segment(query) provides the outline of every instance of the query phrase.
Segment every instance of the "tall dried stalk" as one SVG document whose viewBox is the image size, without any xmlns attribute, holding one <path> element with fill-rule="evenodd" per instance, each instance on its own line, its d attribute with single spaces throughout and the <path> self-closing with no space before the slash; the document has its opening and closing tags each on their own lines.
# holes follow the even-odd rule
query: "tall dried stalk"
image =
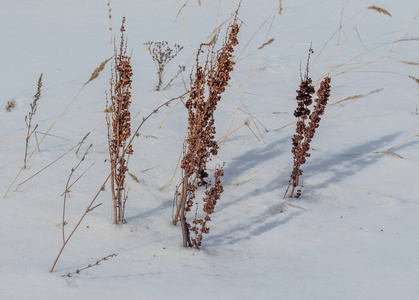
<svg viewBox="0 0 419 300">
<path fill-rule="evenodd" d="M 27 160 L 28 148 L 29 144 L 29 140 L 31 136 L 35 131 L 38 125 L 38 123 L 32 130 L 32 119 L 36 112 L 37 108 L 37 103 L 40 98 L 41 94 L 42 80 L 43 75 L 41 72 L 40 78 L 39 76 L 37 87 L 37 91 L 35 95 L 34 94 L 34 99 L 32 103 L 30 105 L 31 111 L 25 117 L 25 121 L 27 128 L 26 143 L 25 150 L 24 163 L 23 168 L 25 169 L 26 168 Z M 39 148 L 39 143 L 38 146 Z"/>
<path fill-rule="evenodd" d="M 206 223 L 212 219 L 208 216 L 214 212 L 214 208 L 221 195 L 223 188 L 220 178 L 223 174 L 222 166 L 217 167 L 214 174 L 215 182 L 213 187 L 209 181 L 205 181 L 208 176 L 207 169 L 207 164 L 218 152 L 219 147 L 214 137 L 216 132 L 214 122 L 214 113 L 230 78 L 230 73 L 233 69 L 234 64 L 233 57 L 234 48 L 238 43 L 237 36 L 240 28 L 237 22 L 237 10 L 236 15 L 230 24 L 222 47 L 218 52 L 214 50 L 215 44 L 202 44 L 197 52 L 195 73 L 189 98 L 184 105 L 188 111 L 188 134 L 186 140 L 183 158 L 181 163 L 182 175 L 181 191 L 176 191 L 176 198 L 180 197 L 172 223 L 181 222 L 184 247 L 191 246 L 200 249 L 203 234 L 210 231 Z M 203 210 L 206 216 L 198 218 L 196 214 L 191 226 L 186 220 L 186 213 L 192 209 L 195 202 L 197 188 L 202 185 L 206 187 Z M 199 64 L 201 54 L 205 54 L 204 47 L 208 47 L 206 54 L 207 58 L 204 65 Z M 189 235 L 193 233 L 193 238 Z"/>
<path fill-rule="evenodd" d="M 126 54 L 126 41 L 124 36 L 125 28 L 125 16 L 120 29 L 121 33 L 121 38 L 118 52 L 115 41 L 114 43 L 114 63 L 111 82 L 110 95 L 112 110 L 111 118 L 107 118 L 108 126 L 108 135 L 111 170 L 111 177 L 112 199 L 114 212 L 113 213 L 114 224 L 125 222 L 124 217 L 124 213 L 125 203 L 127 198 L 125 192 L 125 177 L 128 170 L 128 158 L 133 152 L 131 145 L 127 146 L 127 142 L 131 135 L 131 115 L 129 109 L 131 101 L 131 78 L 133 74 L 130 62 L 131 57 Z"/>
<path fill-rule="evenodd" d="M 289 197 L 294 197 L 295 190 L 299 184 L 299 178 L 303 173 L 301 166 L 306 162 L 306 158 L 310 156 L 310 144 L 314 136 L 316 128 L 319 128 L 320 116 L 324 114 L 325 108 L 330 95 L 330 85 L 331 79 L 327 77 L 321 82 L 320 87 L 317 92 L 317 97 L 313 112 L 310 112 L 310 106 L 312 103 L 312 94 L 316 93 L 312 84 L 312 80 L 309 76 L 309 65 L 310 55 L 315 52 L 310 48 L 307 63 L 305 75 L 301 77 L 301 83 L 296 97 L 297 105 L 294 115 L 297 119 L 296 133 L 291 140 L 293 145 L 292 152 L 294 156 L 293 161 L 293 170 L 291 174 L 289 184 L 284 196 L 285 197 L 290 187 L 292 187 Z M 299 189 L 295 195 L 295 199 L 301 196 L 301 189 Z"/>
</svg>

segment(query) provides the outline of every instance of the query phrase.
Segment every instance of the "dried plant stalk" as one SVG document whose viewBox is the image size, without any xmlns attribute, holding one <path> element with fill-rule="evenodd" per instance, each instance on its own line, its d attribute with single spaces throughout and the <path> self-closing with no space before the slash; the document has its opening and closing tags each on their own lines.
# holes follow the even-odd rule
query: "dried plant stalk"
<svg viewBox="0 0 419 300">
<path fill-rule="evenodd" d="M 294 115 L 297 119 L 296 134 L 292 137 L 293 168 L 289 184 L 284 196 L 285 197 L 290 187 L 292 187 L 289 197 L 294 197 L 295 190 L 299 184 L 299 178 L 303 173 L 301 166 L 306 162 L 306 158 L 310 156 L 310 144 L 314 136 L 316 128 L 319 128 L 320 116 L 323 115 L 330 95 L 330 84 L 331 80 L 329 77 L 325 77 L 320 86 L 317 92 L 317 96 L 316 103 L 312 112 L 311 112 L 309 108 L 312 103 L 312 94 L 316 93 L 312 84 L 312 80 L 309 76 L 309 65 L 310 55 L 315 52 L 310 47 L 307 63 L 305 75 L 301 77 L 301 83 L 296 97 L 297 105 Z M 301 189 L 299 189 L 295 195 L 295 199 L 301 196 Z"/>
<path fill-rule="evenodd" d="M 184 106 L 188 109 L 188 130 L 183 157 L 181 162 L 182 176 L 181 192 L 176 191 L 175 198 L 179 197 L 179 201 L 173 221 L 174 224 L 181 222 L 184 247 L 193 246 L 199 250 L 204 233 L 210 232 L 206 223 L 212 219 L 208 216 L 214 212 L 214 208 L 221 195 L 223 188 L 220 178 L 223 174 L 223 166 L 217 167 L 214 175 L 215 181 L 213 187 L 207 179 L 207 164 L 218 152 L 219 147 L 214 137 L 216 132 L 215 128 L 214 113 L 224 91 L 230 79 L 230 73 L 233 69 L 234 64 L 233 57 L 234 48 L 238 43 L 237 37 L 240 27 L 237 22 L 238 9 L 234 18 L 229 27 L 222 48 L 218 51 L 214 50 L 215 44 L 202 44 L 197 52 L 195 72 L 190 95 Z M 186 214 L 195 203 L 196 193 L 199 186 L 205 186 L 206 190 L 205 194 L 203 210 L 206 215 L 202 218 L 195 217 L 192 227 L 186 220 Z M 204 65 L 200 65 L 200 58 L 202 54 L 207 56 Z M 190 233 L 194 233 L 194 237 L 190 237 Z M 207 46 L 207 53 L 203 50 Z"/>
<path fill-rule="evenodd" d="M 157 71 L 157 83 L 154 88 L 156 91 L 160 91 L 162 87 L 164 74 L 165 74 L 167 65 L 171 62 L 184 47 L 179 45 L 175 43 L 173 49 L 169 47 L 167 41 L 155 42 L 149 41 L 143 44 L 146 48 L 152 57 L 153 61 L 155 64 Z M 178 72 L 176 77 L 182 72 L 184 71 L 184 67 L 180 66 L 180 68 Z M 165 88 L 168 86 L 167 84 Z"/>
<path fill-rule="evenodd" d="M 34 94 L 34 99 L 33 101 L 30 105 L 31 111 L 25 117 L 25 121 L 27 128 L 26 142 L 25 151 L 24 162 L 23 169 L 27 168 L 26 167 L 27 161 L 28 148 L 29 144 L 29 139 L 36 129 L 38 125 L 35 125 L 35 126 L 31 132 L 32 126 L 32 119 L 36 112 L 37 108 L 37 103 L 40 98 L 41 94 L 42 80 L 43 75 L 41 72 L 40 78 L 39 76 L 37 87 L 37 91 L 35 95 Z"/>
<path fill-rule="evenodd" d="M 87 269 L 95 266 L 100 265 L 101 262 L 104 261 L 108 260 L 109 258 L 117 256 L 117 254 L 113 254 L 106 256 L 99 260 L 94 263 L 92 263 L 83 268 L 79 269 L 78 268 L 75 272 L 71 272 L 61 276 L 62 277 L 72 277 L 72 275 L 78 274 L 83 271 Z"/>
<path fill-rule="evenodd" d="M 73 229 L 70 234 L 66 239 L 61 248 L 49 272 L 53 272 L 56 265 L 65 247 L 68 243 L 71 238 L 72 237 L 87 214 L 100 205 L 96 205 L 95 207 L 92 207 L 93 204 L 98 197 L 101 192 L 105 190 L 105 186 L 107 182 L 111 176 L 111 172 L 107 177 L 104 182 L 101 186 L 99 190 L 96 194 L 95 196 L 87 207 L 84 213 L 81 217 L 76 225 Z"/>
<path fill-rule="evenodd" d="M 120 30 L 122 34 L 118 51 L 114 42 L 114 62 L 110 92 L 112 111 L 111 117 L 107 118 L 108 126 L 108 135 L 111 170 L 111 182 L 113 209 L 114 209 L 113 215 L 114 223 L 124 223 L 124 213 L 125 203 L 127 198 L 125 192 L 125 177 L 128 170 L 128 157 L 133 153 L 132 146 L 127 144 L 131 134 L 131 115 L 129 109 L 131 101 L 131 78 L 133 74 L 130 62 L 131 57 L 126 54 L 126 50 L 127 46 L 124 34 L 125 30 L 125 18 L 124 16 Z"/>
</svg>

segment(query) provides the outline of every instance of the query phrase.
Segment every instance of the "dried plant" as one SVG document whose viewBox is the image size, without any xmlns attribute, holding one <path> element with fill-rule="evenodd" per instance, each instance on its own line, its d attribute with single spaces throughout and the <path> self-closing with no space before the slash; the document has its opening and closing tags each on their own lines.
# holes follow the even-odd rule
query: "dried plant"
<svg viewBox="0 0 419 300">
<path fill-rule="evenodd" d="M 371 9 L 383 14 L 387 15 L 391 17 L 393 16 L 388 12 L 388 11 L 384 9 L 373 5 L 373 6 L 368 7 L 368 9 Z"/>
<path fill-rule="evenodd" d="M 14 100 L 10 100 L 9 102 L 8 100 L 6 107 L 5 106 L 6 111 L 11 112 L 16 106 L 16 101 Z"/>
<path fill-rule="evenodd" d="M 169 47 L 167 41 L 155 42 L 149 41 L 143 44 L 151 55 L 157 69 L 157 83 L 154 88 L 156 91 L 160 91 L 162 87 L 163 83 L 163 78 L 166 71 L 166 68 L 170 61 L 174 59 L 177 55 L 183 48 L 183 47 L 177 44 L 174 44 L 173 49 Z M 184 67 L 180 66 L 179 70 L 176 74 L 176 78 L 182 72 L 184 71 Z M 165 88 L 168 86 L 167 84 Z M 170 80 L 173 81 L 174 79 Z"/>
<path fill-rule="evenodd" d="M 111 82 L 110 95 L 112 109 L 112 113 L 109 119 L 107 116 L 108 128 L 108 135 L 111 170 L 111 181 L 113 208 L 114 210 L 113 216 L 115 224 L 125 222 L 124 217 L 124 212 L 126 200 L 125 189 L 125 177 L 128 170 L 128 161 L 129 157 L 133 152 L 131 145 L 127 146 L 127 142 L 131 135 L 131 115 L 129 109 L 131 101 L 131 78 L 133 74 L 130 62 L 131 57 L 126 54 L 126 50 L 127 46 L 124 34 L 125 30 L 125 16 L 120 29 L 121 33 L 121 38 L 118 52 L 115 41 L 114 43 L 114 63 Z"/>
<path fill-rule="evenodd" d="M 330 85 L 331 79 L 327 77 L 321 82 L 320 87 L 317 92 L 317 96 L 316 103 L 312 112 L 311 113 L 309 108 L 312 103 L 312 94 L 316 93 L 312 84 L 312 80 L 309 76 L 309 65 L 310 55 L 315 52 L 310 47 L 307 62 L 306 71 L 304 77 L 301 74 L 301 83 L 296 97 L 297 105 L 294 115 L 297 119 L 296 133 L 292 139 L 292 152 L 294 156 L 293 161 L 293 168 L 289 184 L 284 196 L 288 193 L 289 188 L 292 187 L 289 197 L 294 197 L 295 190 L 299 184 L 299 178 L 303 173 L 301 166 L 306 162 L 306 158 L 310 156 L 310 144 L 314 136 L 316 128 L 319 128 L 320 116 L 324 114 L 325 108 L 330 95 Z M 301 196 L 301 189 L 299 189 L 295 195 L 295 199 Z"/>
<path fill-rule="evenodd" d="M 37 87 L 37 91 L 35 95 L 34 94 L 34 99 L 32 103 L 30 105 L 31 111 L 25 117 L 25 121 L 27 128 L 26 143 L 25 152 L 24 163 L 23 168 L 25 169 L 26 168 L 27 160 L 28 148 L 29 144 L 29 140 L 31 136 L 35 131 L 38 126 L 38 124 L 34 126 L 33 130 L 32 127 L 32 119 L 35 114 L 36 113 L 38 100 L 39 100 L 41 95 L 42 79 L 43 74 L 41 73 L 40 78 L 39 76 Z"/>
<path fill-rule="evenodd" d="M 113 254 L 106 256 L 99 260 L 94 263 L 92 263 L 83 268 L 79 269 L 75 270 L 77 271 L 71 272 L 61 276 L 62 277 L 72 277 L 72 275 L 78 274 L 83 271 L 89 268 L 99 265 L 103 261 L 107 261 L 109 258 L 117 256 L 117 254 Z"/>
<path fill-rule="evenodd" d="M 230 78 L 230 73 L 233 69 L 234 64 L 233 57 L 234 48 L 238 43 L 237 36 L 240 28 L 237 22 L 237 10 L 236 15 L 230 24 L 221 49 L 217 51 L 214 50 L 215 44 L 202 44 L 198 50 L 196 58 L 195 74 L 191 84 L 191 93 L 185 105 L 188 111 L 188 130 L 183 157 L 181 163 L 183 181 L 175 194 L 176 202 L 179 199 L 173 220 L 174 224 L 181 222 L 183 237 L 183 247 L 192 246 L 199 250 L 204 233 L 210 232 L 206 223 L 212 219 L 208 216 L 214 212 L 214 208 L 221 195 L 223 188 L 220 178 L 223 174 L 223 166 L 217 167 L 214 174 L 215 182 L 213 186 L 205 179 L 208 177 L 207 164 L 213 156 L 217 155 L 219 147 L 214 137 L 216 132 L 214 121 L 214 113 Z M 186 220 L 186 213 L 191 210 L 195 202 L 196 192 L 199 186 L 205 186 L 204 209 L 205 216 L 199 219 L 196 214 L 191 226 Z M 200 59 L 201 54 L 206 55 L 205 63 L 201 66 Z M 207 46 L 207 53 L 202 49 Z M 194 233 L 194 237 L 190 237 L 190 233 Z"/>
<path fill-rule="evenodd" d="M 109 173 L 98 191 L 90 203 L 87 207 L 84 213 L 80 218 L 78 222 L 73 229 L 69 235 L 66 239 L 61 248 L 49 272 L 53 272 L 56 265 L 64 249 L 75 232 L 76 231 L 87 214 L 99 206 L 100 205 L 97 205 L 93 207 L 92 206 L 102 191 L 106 190 L 105 189 L 104 187 L 111 176 L 111 173 Z"/>
</svg>

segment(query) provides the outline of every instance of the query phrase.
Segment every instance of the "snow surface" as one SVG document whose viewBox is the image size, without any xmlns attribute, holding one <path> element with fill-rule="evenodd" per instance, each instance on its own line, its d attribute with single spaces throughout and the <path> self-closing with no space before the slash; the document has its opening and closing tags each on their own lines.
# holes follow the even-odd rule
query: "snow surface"
<svg viewBox="0 0 419 300">
<path fill-rule="evenodd" d="M 419 18 L 410 23 L 419 11 L 418 0 L 380 1 L 284 0 L 282 13 L 278 15 L 279 0 L 243 0 L 239 15 L 242 22 L 236 53 L 237 61 L 230 84 L 216 112 L 217 139 L 247 120 L 248 124 L 222 140 L 219 155 L 211 164 L 226 162 L 223 180 L 225 191 L 217 206 L 201 251 L 181 248 L 181 228 L 171 225 L 173 195 L 180 178 L 179 168 L 170 186 L 159 189 L 170 181 L 178 160 L 186 128 L 187 114 L 182 104 L 163 109 L 146 123 L 134 145 L 135 152 L 130 161 L 130 170 L 150 192 L 128 177 L 130 192 L 126 210 L 127 224 L 119 227 L 112 224 L 109 185 L 95 202 L 103 204 L 87 215 L 65 249 L 53 273 L 48 273 L 61 246 L 62 193 L 71 170 L 81 158 L 73 151 L 15 190 L 16 186 L 52 162 L 74 146 L 90 131 L 89 137 L 79 151 L 84 152 L 90 143 L 94 145 L 73 179 L 94 164 L 72 188 L 67 204 L 67 236 L 104 182 L 109 171 L 105 117 L 105 91 L 109 89 L 110 63 L 95 81 L 88 84 L 52 129 L 6 196 L 0 200 L 0 299 L 320 299 L 418 299 L 419 291 L 419 210 L 417 177 L 419 169 L 419 123 L 419 85 L 408 75 L 418 78 L 418 46 Z M 113 55 L 106 0 L 20 0 L 3 2 L 0 8 L 2 47 L 0 59 L 1 79 L 0 192 L 4 195 L 22 166 L 25 146 L 25 116 L 33 99 L 39 74 L 44 73 L 42 94 L 34 121 L 44 133 L 63 111 L 100 63 Z M 158 105 L 185 92 L 184 84 L 178 77 L 166 91 L 152 91 L 156 68 L 142 43 L 165 40 L 185 46 L 167 70 L 166 82 L 182 63 L 187 65 L 183 76 L 188 86 L 195 51 L 201 42 L 208 42 L 213 29 L 229 18 L 237 6 L 238 0 L 190 0 L 178 15 L 185 0 L 111 0 L 113 34 L 117 36 L 122 16 L 127 16 L 126 31 L 134 71 L 132 114 L 134 127 Z M 292 167 L 291 138 L 295 130 L 294 119 L 295 91 L 298 87 L 300 61 L 304 65 L 311 42 L 315 51 L 310 69 L 313 81 L 328 73 L 332 78 L 331 104 L 355 95 L 367 95 L 328 106 L 312 143 L 312 155 L 304 166 L 302 198 L 283 199 Z M 61 277 L 111 254 L 119 255 L 69 278 Z M 366 8 L 372 5 L 386 9 L 393 17 Z M 5 111 L 6 102 L 13 99 L 18 106 L 11 112 Z M 342 22 L 343 26 L 320 54 L 322 48 Z M 400 156 L 383 152 L 411 138 L 392 151 Z M 389 52 L 398 38 L 411 39 L 400 42 Z M 30 152 L 35 148 L 35 140 L 31 137 Z M 274 42 L 257 50 L 272 37 Z M 173 107 L 173 112 L 159 128 Z"/>
</svg>

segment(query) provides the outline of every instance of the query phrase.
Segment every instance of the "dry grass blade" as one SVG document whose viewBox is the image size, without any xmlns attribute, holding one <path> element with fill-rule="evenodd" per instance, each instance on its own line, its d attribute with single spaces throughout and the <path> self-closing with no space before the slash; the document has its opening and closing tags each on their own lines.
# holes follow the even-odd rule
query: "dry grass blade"
<svg viewBox="0 0 419 300">
<path fill-rule="evenodd" d="M 419 84 L 419 79 L 413 76 L 409 75 L 408 77 L 412 79 L 418 84 Z"/>
<path fill-rule="evenodd" d="M 407 61 L 399 61 L 399 62 L 410 65 L 414 66 L 418 66 L 419 64 L 419 63 L 415 62 Z"/>
<path fill-rule="evenodd" d="M 188 2 L 188 0 L 180 7 L 180 8 L 177 14 L 176 13 L 175 22 L 176 22 L 183 9 L 185 8 Z"/>
<path fill-rule="evenodd" d="M 238 184 L 239 182 L 253 175 L 254 174 L 259 172 L 264 169 L 263 167 L 251 173 L 240 178 L 229 184 L 230 186 Z"/>
<path fill-rule="evenodd" d="M 179 100 L 173 107 L 171 110 L 160 124 L 159 127 L 160 128 L 162 128 L 163 125 L 169 117 L 173 112 L 175 108 L 179 105 L 179 102 L 180 104 L 182 100 Z"/>
<path fill-rule="evenodd" d="M 350 96 L 336 102 L 330 104 L 330 106 L 333 106 L 341 103 L 347 101 L 362 98 L 375 93 L 381 92 L 385 88 L 381 88 L 370 92 L 366 94 L 362 94 Z"/>
<path fill-rule="evenodd" d="M 191 48 L 193 54 L 195 52 L 193 46 L 186 24 L 186 22 L 184 18 L 182 10 L 187 5 L 188 1 L 186 1 L 182 7 L 180 9 L 177 16 L 175 22 L 176 22 L 178 16 L 180 13 L 180 17 L 181 16 L 185 31 L 186 34 Z M 180 5 L 179 0 L 178 1 L 178 5 Z"/>
<path fill-rule="evenodd" d="M 394 48 L 397 44 L 398 42 L 403 41 L 403 35 L 404 37 L 410 27 L 418 16 L 419 16 L 419 11 L 413 18 L 402 33 L 398 39 L 393 45 L 389 51 L 390 52 L 392 52 Z M 407 40 L 409 40 L 408 38 Z"/>
<path fill-rule="evenodd" d="M 367 8 L 370 9 L 371 9 L 376 11 L 382 14 L 388 15 L 388 16 L 392 17 L 392 15 L 386 10 L 382 8 L 378 7 L 374 5 Z"/>
<path fill-rule="evenodd" d="M 292 207 L 295 208 L 307 211 L 309 210 L 305 208 L 288 202 L 279 202 L 281 203 Z"/>
<path fill-rule="evenodd" d="M 249 129 L 259 142 L 261 142 L 261 140 L 252 129 L 249 124 L 247 120 L 244 124 Z M 263 137 L 262 138 L 263 140 Z"/>
<path fill-rule="evenodd" d="M 404 157 L 396 153 L 389 151 L 383 151 L 379 152 L 374 152 L 372 153 L 381 154 L 387 154 L 392 155 L 398 157 L 402 159 L 404 159 Z"/>
<path fill-rule="evenodd" d="M 13 141 L 21 138 L 26 136 L 26 134 L 22 134 L 24 135 L 19 136 L 7 141 L 0 144 L 0 146 L 2 146 L 9 143 Z"/>
<path fill-rule="evenodd" d="M 15 190 L 16 191 L 17 191 L 19 187 L 31 179 L 36 176 L 49 167 L 62 158 L 69 153 L 79 145 L 80 144 L 76 144 L 76 145 L 62 155 L 46 166 L 22 182 L 18 184 Z"/>
<path fill-rule="evenodd" d="M 357 189 L 358 189 L 374 193 L 384 197 L 385 197 L 387 196 L 379 192 L 372 190 L 364 188 L 358 187 L 354 187 Z"/>
<path fill-rule="evenodd" d="M 419 134 L 417 134 L 413 136 L 398 144 L 392 147 L 385 151 L 388 152 L 389 152 L 405 143 L 416 137 L 419 137 Z"/>
<path fill-rule="evenodd" d="M 330 66 L 343 46 L 349 38 L 353 32 L 354 31 L 355 31 L 358 26 L 363 20 L 366 16 L 368 12 L 368 10 L 367 10 L 358 21 L 352 28 L 351 31 L 347 34 L 345 38 L 339 46 L 329 61 L 325 69 L 321 75 L 320 78 L 322 78 L 326 75 L 325 74 L 329 72 L 329 70 Z M 375 2 L 376 3 L 378 0 Z"/>
<path fill-rule="evenodd" d="M 296 121 L 294 121 L 277 129 L 274 130 L 277 131 L 278 131 L 290 126 L 298 122 Z"/>
</svg>

